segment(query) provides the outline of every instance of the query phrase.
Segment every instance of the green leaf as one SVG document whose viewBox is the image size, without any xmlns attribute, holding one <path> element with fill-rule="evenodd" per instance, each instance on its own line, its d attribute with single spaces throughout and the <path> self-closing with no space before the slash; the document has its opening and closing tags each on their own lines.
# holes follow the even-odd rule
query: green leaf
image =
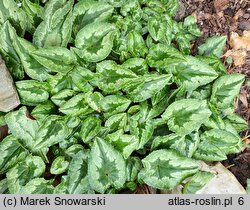
<svg viewBox="0 0 250 210">
<path fill-rule="evenodd" d="M 7 178 L 0 180 L 0 193 L 3 194 L 8 194 L 9 192 L 8 191 Z"/>
<path fill-rule="evenodd" d="M 197 173 L 196 173 L 185 185 L 183 189 L 183 194 L 194 194 L 199 190 L 205 186 L 214 176 L 215 175 L 209 172 L 205 172 L 201 171 Z"/>
<path fill-rule="evenodd" d="M 35 178 L 30 181 L 24 186 L 21 188 L 19 193 L 22 194 L 52 194 L 54 189 L 55 188 L 51 185 L 51 181 L 50 180 L 46 180 L 43 178 Z"/>
<path fill-rule="evenodd" d="M 221 76 L 226 74 L 227 72 L 225 67 L 223 63 L 220 59 L 221 58 L 216 57 L 215 55 L 207 56 L 198 56 L 200 55 L 196 56 L 200 61 L 204 62 L 210 66 Z"/>
<path fill-rule="evenodd" d="M 27 117 L 27 108 L 25 107 L 23 107 L 18 110 L 19 111 L 14 111 L 7 114 L 5 117 L 6 122 L 8 126 L 9 130 L 13 135 L 14 136 L 22 142 L 25 147 L 31 148 L 37 132 L 39 126 L 38 122 Z"/>
<path fill-rule="evenodd" d="M 56 157 L 53 161 L 50 169 L 50 173 L 53 174 L 57 175 L 60 174 L 64 173 L 68 168 L 69 164 L 69 163 L 66 159 L 65 161 L 65 157 L 61 156 Z"/>
<path fill-rule="evenodd" d="M 60 142 L 64 140 L 70 134 L 69 131 L 69 130 L 64 121 L 60 116 L 52 115 L 44 119 L 39 128 L 37 131 L 34 144 L 32 149 L 35 153 L 36 152 L 44 148 L 47 148 Z"/>
<path fill-rule="evenodd" d="M 247 194 L 250 194 L 250 179 L 247 179 L 247 189 L 246 187 Z"/>
<path fill-rule="evenodd" d="M 68 193 L 73 194 L 93 193 L 93 191 L 90 185 L 88 177 L 89 176 L 88 171 L 88 162 L 89 152 L 85 150 L 86 151 L 80 151 L 74 155 L 72 160 L 69 166 L 68 175 Z"/>
<path fill-rule="evenodd" d="M 22 3 L 22 8 L 25 12 L 29 20 L 29 29 L 28 27 L 29 32 L 33 34 L 33 33 L 35 30 L 35 29 L 39 24 L 42 20 L 43 16 L 43 8 L 38 4 L 34 3 L 29 0 L 23 0 Z"/>
<path fill-rule="evenodd" d="M 65 150 L 65 154 L 69 157 L 71 157 L 71 158 L 80 151 L 84 149 L 82 145 L 78 144 L 75 144 L 71 146 Z"/>
<path fill-rule="evenodd" d="M 54 189 L 53 192 L 53 194 L 65 194 L 67 193 L 68 181 L 68 177 L 66 176 L 62 176 L 61 181 Z"/>
<path fill-rule="evenodd" d="M 188 32 L 194 36 L 198 37 L 199 35 L 200 37 L 201 33 L 196 22 L 197 22 L 196 18 L 193 15 L 189 15 L 191 16 L 188 16 L 184 19 L 183 26 Z"/>
<path fill-rule="evenodd" d="M 0 25 L 6 23 L 4 22 L 9 21 L 16 29 L 19 35 L 24 34 L 24 32 L 26 29 L 28 24 L 30 24 L 27 21 L 27 15 L 23 10 L 22 8 L 18 7 L 17 3 L 13 0 L 2 0 L 0 3 Z"/>
<path fill-rule="evenodd" d="M 212 86 L 213 85 L 209 84 L 198 88 L 194 91 L 191 93 L 190 98 L 202 100 L 208 100 L 210 98 L 212 91 Z"/>
<path fill-rule="evenodd" d="M 123 96 L 117 95 L 109 95 L 101 99 L 99 103 L 102 111 L 104 111 L 108 116 L 112 116 L 111 115 L 124 112 L 129 106 L 131 102 L 130 100 Z"/>
<path fill-rule="evenodd" d="M 154 95 L 159 91 L 163 89 L 166 85 L 170 84 L 171 75 L 161 75 L 153 74 L 151 75 L 144 75 L 144 76 L 137 79 L 131 80 L 131 82 L 126 84 L 123 89 L 127 94 L 132 101 L 135 102 L 141 102 L 152 97 Z"/>
<path fill-rule="evenodd" d="M 226 119 L 226 121 L 230 122 L 237 131 L 237 132 L 241 132 L 247 129 L 248 129 L 248 125 L 246 121 L 241 117 L 236 114 L 230 114 L 232 115 L 228 115 Z"/>
<path fill-rule="evenodd" d="M 154 41 L 162 43 L 167 45 L 171 45 L 170 44 L 174 36 L 172 32 L 172 21 L 169 21 L 165 20 L 165 17 L 162 21 L 162 18 L 157 18 L 153 17 L 155 18 L 149 18 L 148 23 L 148 28 L 150 36 L 154 39 Z"/>
<path fill-rule="evenodd" d="M 84 143 L 90 143 L 91 140 L 96 136 L 97 136 L 100 131 L 101 127 L 101 120 L 99 118 L 90 116 L 92 117 L 90 117 L 86 118 L 82 123 L 81 132 L 80 130 L 80 135 Z"/>
<path fill-rule="evenodd" d="M 167 72 L 169 72 L 169 70 L 167 67 L 177 63 L 185 62 L 186 60 L 185 56 L 183 54 L 173 47 L 162 44 L 156 44 L 158 45 L 153 45 L 149 50 L 149 52 L 147 56 L 147 60 L 150 67 L 161 68 L 166 69 Z"/>
<path fill-rule="evenodd" d="M 135 0 L 131 0 L 127 1 L 119 1 L 122 3 L 120 11 L 121 15 L 125 17 L 125 16 L 129 17 L 132 16 L 132 19 L 141 17 L 142 13 L 142 11 L 141 6 L 139 1 Z"/>
<path fill-rule="evenodd" d="M 0 113 L 0 127 L 4 126 L 5 124 L 6 126 L 5 117 L 5 113 L 1 112 Z M 1 137 L 1 133 L 0 131 L 0 135 Z"/>
<path fill-rule="evenodd" d="M 108 3 L 114 7 L 118 7 L 118 8 L 122 6 L 123 4 L 124 6 L 124 0 L 103 0 L 103 2 Z"/>
<path fill-rule="evenodd" d="M 80 1 L 74 6 L 73 15 L 74 22 L 73 25 L 73 33 L 76 35 L 78 31 L 85 27 L 85 26 L 94 22 L 104 22 L 110 18 L 113 12 L 113 7 L 109 4 L 104 3 L 100 2 L 89 1 Z"/>
<path fill-rule="evenodd" d="M 114 36 L 113 35 L 115 30 L 115 26 L 109 23 L 99 22 L 95 23 L 93 23 L 86 26 L 78 32 L 78 33 L 75 40 L 75 46 L 78 47 L 73 50 L 77 53 L 77 55 L 80 57 L 84 60 L 88 62 L 96 62 L 104 60 L 110 53 L 112 49 Z"/>
<path fill-rule="evenodd" d="M 71 77 L 73 82 L 79 89 L 80 90 L 84 92 L 93 91 L 93 87 L 89 84 L 89 80 L 90 81 L 93 79 L 94 75 L 91 71 L 85 68 L 80 66 L 76 66 L 70 73 L 70 77 Z"/>
<path fill-rule="evenodd" d="M 60 47 L 49 47 L 45 48 L 41 48 L 33 52 L 32 55 L 39 63 L 48 69 L 50 69 L 52 71 L 57 72 L 66 73 L 72 70 L 74 66 L 77 62 L 77 60 L 73 52 L 72 52 L 66 48 Z"/>
<path fill-rule="evenodd" d="M 96 86 L 97 86 L 102 90 L 107 93 L 113 93 L 119 91 L 122 87 L 125 84 L 129 81 L 131 81 L 131 78 L 137 78 L 136 74 L 132 71 L 122 67 L 118 65 L 113 61 L 111 61 L 107 60 L 97 64 L 97 65 L 96 69 L 99 74 L 97 76 Z"/>
<path fill-rule="evenodd" d="M 207 161 L 221 161 L 227 159 L 226 155 L 235 153 L 239 152 L 241 148 L 243 145 L 241 138 L 227 131 L 223 130 L 216 129 L 212 129 L 203 133 L 201 136 L 201 141 L 199 145 L 198 144 L 198 148 L 194 154 L 194 158 Z"/>
<path fill-rule="evenodd" d="M 190 54 L 190 50 L 191 46 L 190 41 L 192 40 L 190 40 L 191 38 L 189 34 L 181 34 L 177 33 L 176 38 L 176 42 L 178 43 L 178 47 L 179 49 L 182 53 L 187 55 Z"/>
<path fill-rule="evenodd" d="M 28 154 L 28 152 L 13 135 L 10 135 L 8 136 L 0 142 L 0 151 L 1 155 L 0 164 L 0 174 L 3 174 L 18 163 L 22 161 Z"/>
<path fill-rule="evenodd" d="M 136 192 L 138 185 L 144 183 L 158 190 L 167 190 L 183 185 L 183 193 L 194 193 L 209 180 L 210 174 L 199 171 L 198 160 L 210 162 L 225 160 L 228 154 L 239 152 L 244 145 L 238 133 L 247 128 L 246 122 L 235 114 L 234 101 L 244 81 L 243 76 L 238 74 L 227 75 L 226 69 L 221 59 L 225 37 L 212 37 L 198 49 L 200 55 L 191 55 L 192 45 L 201 34 L 195 16 L 186 16 L 182 21 L 176 20 L 179 0 L 26 0 L 0 0 L 0 54 L 12 76 L 22 105 L 28 106 L 6 113 L 0 113 L 0 124 L 5 126 L 3 131 L 4 137 L 8 126 L 7 138 L 0 140 L 0 180 L 0 193 L 35 193 L 82 194 Z"/>
<path fill-rule="evenodd" d="M 101 108 L 99 104 L 99 102 L 104 96 L 99 92 L 94 92 L 92 93 L 86 94 L 85 97 L 86 102 L 89 106 L 90 107 L 97 112 L 101 112 Z"/>
<path fill-rule="evenodd" d="M 216 106 L 221 109 L 228 108 L 234 100 L 239 93 L 240 89 L 241 86 L 245 79 L 245 76 L 240 74 L 230 74 L 222 76 L 215 81 L 213 85 L 211 99 L 210 98 L 211 102 L 212 103 Z"/>
<path fill-rule="evenodd" d="M 77 128 L 81 122 L 81 119 L 80 118 L 76 116 L 72 116 L 68 115 L 69 116 L 65 116 L 65 121 L 68 127 L 71 128 Z"/>
<path fill-rule="evenodd" d="M 21 102 L 23 105 L 27 105 L 34 106 L 44 102 L 48 100 L 49 96 L 49 93 L 46 91 L 47 87 L 47 83 L 42 83 L 35 80 L 23 80 L 16 82 L 16 84 L 17 90 L 21 100 Z"/>
<path fill-rule="evenodd" d="M 72 12 L 73 0 L 65 1 L 67 0 L 51 0 L 46 4 L 44 17 L 46 17 L 43 22 L 40 23 L 35 32 L 33 36 L 33 42 L 36 46 L 40 47 L 59 46 L 66 47 L 70 39 L 72 30 Z"/>
<path fill-rule="evenodd" d="M 179 2 L 178 0 L 164 1 L 147 0 L 142 0 L 141 2 L 145 4 L 151 9 L 153 9 L 159 12 L 159 13 L 163 13 L 164 12 L 170 16 L 174 16 L 174 15 L 177 11 L 179 8 Z"/>
<path fill-rule="evenodd" d="M 172 145 L 177 141 L 183 141 L 185 138 L 185 136 L 179 136 L 174 133 L 171 134 L 163 136 L 158 136 L 155 138 L 154 138 L 151 146 L 151 150 L 164 149 L 169 149 L 171 146 Z"/>
<path fill-rule="evenodd" d="M 185 62 L 176 63 L 174 74 L 176 82 L 179 86 L 183 86 L 190 92 L 201 86 L 205 85 L 211 82 L 217 78 L 218 77 L 218 73 L 211 67 L 205 63 L 204 63 L 200 61 L 196 58 L 191 56 L 186 56 L 185 61 Z"/>
<path fill-rule="evenodd" d="M 151 150 L 160 149 L 160 148 L 167 149 L 173 149 L 180 153 L 182 155 L 191 158 L 196 150 L 200 141 L 199 134 L 198 132 L 193 132 L 188 135 L 184 136 L 179 136 L 175 134 L 170 134 L 166 136 L 159 136 L 154 139 L 152 143 Z"/>
<path fill-rule="evenodd" d="M 145 121 L 141 118 L 140 113 L 135 115 L 130 118 L 129 119 L 129 127 L 130 133 L 136 136 L 139 140 L 139 144 L 137 149 L 142 149 L 148 141 L 149 141 L 153 134 L 154 130 L 154 126 L 152 122 L 152 120 L 148 120 L 144 122 Z"/>
<path fill-rule="evenodd" d="M 165 5 L 164 5 L 166 9 L 166 12 L 171 16 L 172 16 L 178 11 L 180 3 L 178 0 L 172 0 L 170 1 L 166 1 L 168 2 L 163 1 Z"/>
<path fill-rule="evenodd" d="M 224 48 L 227 40 L 227 37 L 225 36 L 213 36 L 208 38 L 205 43 L 198 47 L 199 54 L 202 55 L 214 55 L 218 57 L 221 57 L 223 53 Z"/>
<path fill-rule="evenodd" d="M 15 49 L 13 45 L 13 42 L 17 37 L 15 29 L 13 28 L 9 22 L 10 21 L 7 21 L 2 24 L 4 25 L 0 25 L 0 35 L 1 33 L 0 40 L 0 52 L 4 59 L 8 68 L 8 69 L 13 77 L 17 79 L 23 79 L 24 75 L 24 72 L 22 64 L 20 58 Z M 0 5 L 2 2 L 1 0 L 1 2 Z M 1 18 L 1 14 L 0 16 Z"/>
<path fill-rule="evenodd" d="M 42 119 L 56 112 L 56 108 L 54 104 L 50 101 L 45 101 L 47 102 L 38 105 L 33 109 L 31 113 L 32 117 L 33 117 L 37 120 Z"/>
<path fill-rule="evenodd" d="M 142 161 L 144 168 L 140 171 L 139 175 L 139 179 L 143 180 L 147 185 L 160 189 L 166 189 L 164 190 L 172 189 L 178 185 L 186 178 L 194 174 L 198 171 L 198 164 L 192 159 L 181 156 L 177 153 L 173 151 L 169 150 L 165 150 L 161 149 L 163 150 L 158 150 L 151 153 L 146 157 Z"/>
<path fill-rule="evenodd" d="M 122 130 L 118 130 L 118 131 L 111 134 L 108 134 L 106 138 L 107 141 L 114 146 L 114 148 L 121 152 L 124 158 L 126 159 L 130 156 L 133 151 L 137 150 L 137 149 L 139 145 L 139 140 L 136 136 L 127 134 L 123 134 L 123 132 Z"/>
<path fill-rule="evenodd" d="M 170 148 L 173 149 L 174 149 L 182 155 L 191 158 L 196 150 L 198 146 L 200 141 L 199 134 L 198 132 L 193 132 L 188 135 L 187 134 L 184 138 L 180 138 L 173 143 Z"/>
<path fill-rule="evenodd" d="M 117 151 L 107 142 L 99 138 L 97 138 L 94 142 L 93 146 L 92 146 L 89 159 L 88 170 L 89 181 L 91 186 L 94 190 L 98 192 L 103 193 L 112 186 L 117 189 L 121 188 L 124 184 L 126 180 L 126 165 L 124 160 L 121 154 Z"/>
<path fill-rule="evenodd" d="M 127 173 L 127 181 L 136 181 L 137 179 L 138 174 L 142 168 L 142 163 L 140 159 L 141 158 L 135 157 L 131 157 L 127 159 L 127 167 L 126 165 Z"/>
<path fill-rule="evenodd" d="M 64 89 L 60 91 L 56 94 L 51 97 L 51 101 L 55 104 L 60 107 L 61 106 L 66 102 L 72 98 L 72 97 L 76 95 L 76 92 L 74 90 L 68 89 Z"/>
<path fill-rule="evenodd" d="M 22 187 L 23 186 L 27 184 L 28 182 L 34 178 L 40 177 L 45 171 L 45 164 L 41 158 L 37 156 L 27 156 L 25 160 L 19 163 L 13 168 L 6 173 L 8 185 L 8 190 L 9 188 L 10 193 L 15 194 L 19 193 Z"/>
<path fill-rule="evenodd" d="M 25 72 L 27 75 L 33 79 L 41 81 L 48 79 L 48 76 L 47 69 L 39 63 L 31 56 L 33 52 L 37 49 L 33 44 L 23 38 L 17 37 L 14 42 L 13 44 L 19 56 Z"/>
<path fill-rule="evenodd" d="M 142 58 L 131 58 L 127 60 L 120 66 L 130 70 L 136 74 L 139 75 L 143 75 L 147 73 L 148 73 L 148 66 L 146 60 Z"/>
<path fill-rule="evenodd" d="M 154 106 L 160 103 L 167 97 L 168 87 L 167 87 L 163 89 L 154 94 L 151 98 L 151 102 L 153 106 Z"/>
<path fill-rule="evenodd" d="M 165 88 L 165 91 L 163 88 L 162 91 L 158 92 L 159 93 L 164 92 L 165 94 L 162 99 L 158 103 L 154 105 L 152 101 L 152 109 L 151 106 L 149 104 L 149 109 L 151 108 L 151 110 L 148 112 L 147 119 L 152 119 L 159 116 L 161 114 L 165 111 L 168 105 L 168 98 L 166 90 L 168 88 Z M 156 102 L 155 100 L 154 102 Z"/>
<path fill-rule="evenodd" d="M 128 50 L 134 58 L 135 57 L 145 57 L 146 53 L 147 55 L 148 50 L 144 41 L 143 37 L 139 33 L 135 31 L 131 31 L 128 35 Z"/>
<path fill-rule="evenodd" d="M 166 121 L 170 130 L 177 133 L 178 135 L 182 136 L 190 133 L 195 130 L 199 129 L 202 124 L 206 122 L 211 114 L 211 112 L 208 108 L 207 103 L 206 101 L 202 101 L 195 99 L 183 99 L 176 101 L 170 105 L 168 107 L 164 113 L 162 114 L 162 118 Z"/>
<path fill-rule="evenodd" d="M 119 113 L 121 114 L 117 114 L 113 115 L 106 120 L 105 123 L 105 127 L 109 128 L 110 132 L 115 131 L 119 129 L 123 129 L 124 130 L 127 124 L 127 114 L 125 113 Z"/>
<path fill-rule="evenodd" d="M 73 116 L 81 115 L 85 115 L 90 113 L 94 111 L 86 104 L 85 97 L 85 95 L 80 93 L 80 94 L 77 95 L 73 97 L 62 105 L 59 109 L 59 111 L 67 115 L 75 115 Z"/>
<path fill-rule="evenodd" d="M 48 80 L 47 80 L 50 86 L 50 92 L 53 94 L 57 93 L 61 90 L 66 89 L 74 89 L 74 84 L 71 77 L 70 77 L 66 75 L 64 75 L 60 73 L 57 74 L 53 76 L 50 76 Z"/>
</svg>

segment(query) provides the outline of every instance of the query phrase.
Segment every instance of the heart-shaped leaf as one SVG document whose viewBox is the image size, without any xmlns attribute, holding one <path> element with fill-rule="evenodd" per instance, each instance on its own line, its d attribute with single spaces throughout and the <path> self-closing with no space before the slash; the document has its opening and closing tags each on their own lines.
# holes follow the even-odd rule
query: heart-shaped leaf
<svg viewBox="0 0 250 210">
<path fill-rule="evenodd" d="M 176 152 L 169 150 L 165 150 L 161 149 L 163 150 L 158 150 L 151 153 L 146 157 L 142 160 L 143 168 L 140 172 L 138 176 L 142 180 L 147 184 L 153 187 L 160 189 L 166 189 L 164 190 L 172 189 L 178 185 L 186 178 L 194 174 L 198 171 L 198 164 L 193 160 L 180 155 Z"/>
<path fill-rule="evenodd" d="M 94 142 L 93 146 L 92 146 L 89 159 L 88 170 L 89 181 L 91 186 L 94 190 L 98 192 L 103 193 L 109 188 L 113 186 L 118 189 L 122 187 L 126 180 L 126 165 L 124 160 L 121 154 L 116 150 L 107 142 L 102 139 L 98 138 Z"/>
</svg>

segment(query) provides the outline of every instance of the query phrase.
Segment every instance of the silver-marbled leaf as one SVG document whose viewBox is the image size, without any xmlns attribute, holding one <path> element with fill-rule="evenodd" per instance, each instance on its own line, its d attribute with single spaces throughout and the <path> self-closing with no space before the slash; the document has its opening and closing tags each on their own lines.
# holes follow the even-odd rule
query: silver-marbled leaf
<svg viewBox="0 0 250 210">
<path fill-rule="evenodd" d="M 171 131 L 175 132 L 179 135 L 182 136 L 190 133 L 195 130 L 199 129 L 202 124 L 206 122 L 211 114 L 211 112 L 208 107 L 207 103 L 205 100 L 201 101 L 196 99 L 183 99 L 176 101 L 169 105 L 166 110 L 162 115 L 162 118 L 166 121 L 168 126 Z"/>
<path fill-rule="evenodd" d="M 90 184 L 93 189 L 99 193 L 103 193 L 111 187 L 113 187 L 117 189 L 122 188 L 126 180 L 126 166 L 125 161 L 120 153 L 116 150 L 115 150 L 111 144 L 104 140 L 99 138 L 96 138 L 90 152 L 88 167 L 88 175 Z"/>
<path fill-rule="evenodd" d="M 213 85 L 211 99 L 210 99 L 213 104 L 219 108 L 223 109 L 229 107 L 239 93 L 240 89 L 241 86 L 245 79 L 244 75 L 240 74 L 228 74 L 218 78 L 214 83 Z"/>
<path fill-rule="evenodd" d="M 142 161 L 143 165 L 143 169 L 139 172 L 138 178 L 144 181 L 148 185 L 159 189 L 163 189 L 167 190 L 172 189 L 180 184 L 183 180 L 192 175 L 198 172 L 199 166 L 195 161 L 189 158 L 180 155 L 176 152 L 171 150 L 167 150 L 161 149 L 163 150 L 158 150 L 151 153 L 146 157 Z"/>
<path fill-rule="evenodd" d="M 116 30 L 115 26 L 109 23 L 102 22 L 99 22 L 95 23 L 89 24 L 80 30 L 77 34 L 75 41 L 75 46 L 78 48 L 74 48 L 74 50 L 77 54 L 80 57 L 86 61 L 91 62 L 96 62 L 104 60 L 110 53 L 112 49 L 113 45 L 113 39 L 114 39 L 113 35 L 115 30 Z"/>
<path fill-rule="evenodd" d="M 33 52 L 32 55 L 39 63 L 48 69 L 52 71 L 57 72 L 66 73 L 72 70 L 77 63 L 77 60 L 74 53 L 66 48 L 60 47 L 48 47 L 46 48 L 41 48 Z"/>
<path fill-rule="evenodd" d="M 100 131 L 101 127 L 101 121 L 100 119 L 96 117 L 91 116 L 87 118 L 82 122 L 82 124 L 80 134 L 81 137 L 84 143 L 90 143 L 91 140 L 96 136 L 97 136 Z"/>
<path fill-rule="evenodd" d="M 36 178 L 42 176 L 45 171 L 45 164 L 42 159 L 41 157 L 28 155 L 26 159 L 20 162 L 6 173 L 9 191 L 13 194 L 17 194 L 20 193 L 20 189 L 30 181 L 31 179 Z"/>
<path fill-rule="evenodd" d="M 27 150 L 20 144 L 19 140 L 12 135 L 10 135 L 8 136 L 0 142 L 0 152 L 1 156 L 0 163 L 0 174 L 3 174 L 18 163 L 25 159 L 28 154 L 29 154 L 28 150 Z"/>
<path fill-rule="evenodd" d="M 34 80 L 21 80 L 23 81 L 18 81 L 15 83 L 17 88 L 18 93 L 20 97 L 21 103 L 24 105 L 35 106 L 44 102 L 48 100 L 49 96 L 47 83 L 45 82 L 41 82 Z"/>
</svg>

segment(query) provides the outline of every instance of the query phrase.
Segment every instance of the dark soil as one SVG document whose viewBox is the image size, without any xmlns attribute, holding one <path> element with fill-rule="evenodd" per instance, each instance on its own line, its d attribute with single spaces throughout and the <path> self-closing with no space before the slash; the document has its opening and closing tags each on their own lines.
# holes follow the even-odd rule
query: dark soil
<svg viewBox="0 0 250 210">
<path fill-rule="evenodd" d="M 180 9 L 175 18 L 180 21 L 185 17 L 191 14 L 195 16 L 202 33 L 202 36 L 197 39 L 193 46 L 193 53 L 197 53 L 197 46 L 205 42 L 206 38 L 215 35 L 227 35 L 229 39 L 231 32 L 235 32 L 242 36 L 243 31 L 250 31 L 250 0 L 181 0 L 182 4 Z M 228 160 L 222 162 L 236 177 L 243 186 L 246 187 L 246 181 L 250 176 L 250 149 L 244 149 L 241 153 L 228 156 Z M 250 86 L 245 85 L 241 89 L 240 97 L 236 100 L 236 112 L 246 120 L 249 126 L 247 130 L 240 135 L 245 139 L 246 143 L 250 144 L 250 127 Z M 246 75 L 246 81 L 250 81 L 250 54 L 248 51 L 244 66 L 235 66 L 224 62 L 229 73 L 241 73 Z M 224 50 L 225 53 L 231 48 L 228 42 Z"/>
</svg>

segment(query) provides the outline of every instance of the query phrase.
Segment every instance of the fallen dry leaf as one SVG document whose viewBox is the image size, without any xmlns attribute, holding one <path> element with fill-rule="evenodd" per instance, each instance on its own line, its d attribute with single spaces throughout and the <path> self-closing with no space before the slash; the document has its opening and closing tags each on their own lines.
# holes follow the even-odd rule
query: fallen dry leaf
<svg viewBox="0 0 250 210">
<path fill-rule="evenodd" d="M 238 20 L 238 18 L 243 16 L 244 15 L 244 11 L 240 9 L 239 9 L 234 16 L 233 19 Z"/>
<path fill-rule="evenodd" d="M 196 23 L 197 21 L 197 12 L 195 11 L 190 15 L 194 16 L 195 20 Z"/>
<path fill-rule="evenodd" d="M 229 5 L 229 0 L 214 0 L 214 7 L 216 11 L 221 11 L 226 9 Z"/>
<path fill-rule="evenodd" d="M 231 33 L 230 40 L 230 46 L 231 46 L 233 50 L 243 49 L 250 50 L 250 31 L 244 31 L 242 36 L 239 36 L 238 33 L 234 32 Z"/>
<path fill-rule="evenodd" d="M 204 13 L 204 17 L 205 19 L 209 19 L 213 16 L 212 15 L 208 13 Z"/>
<path fill-rule="evenodd" d="M 239 94 L 239 99 L 242 103 L 244 107 L 248 108 L 248 104 L 247 95 L 245 91 L 241 91 L 240 96 Z"/>
<path fill-rule="evenodd" d="M 233 60 L 234 65 L 236 66 L 240 66 L 244 64 L 245 64 L 247 54 L 246 51 L 242 50 L 229 50 L 224 54 L 224 58 L 225 56 L 226 58 L 231 57 Z"/>
<path fill-rule="evenodd" d="M 250 144 L 250 139 L 246 139 L 245 142 L 246 144 Z"/>
</svg>

